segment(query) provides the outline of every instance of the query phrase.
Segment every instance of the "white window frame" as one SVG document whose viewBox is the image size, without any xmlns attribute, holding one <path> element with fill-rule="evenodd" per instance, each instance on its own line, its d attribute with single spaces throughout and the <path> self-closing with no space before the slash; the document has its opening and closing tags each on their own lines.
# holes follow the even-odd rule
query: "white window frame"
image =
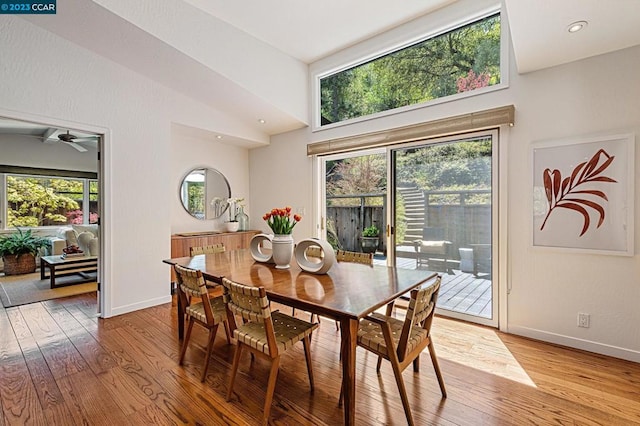
<svg viewBox="0 0 640 426">
<path fill-rule="evenodd" d="M 99 184 L 99 180 L 96 178 L 78 177 L 57 175 L 57 176 L 22 173 L 0 173 L 0 180 L 1 184 L 0 193 L 0 233 L 5 232 L 12 231 L 12 228 L 7 228 L 8 216 L 8 202 L 6 194 L 7 182 L 7 177 L 11 176 L 25 178 L 64 179 L 82 181 L 83 187 L 83 198 L 82 202 L 83 220 L 83 224 L 89 224 L 90 216 L 89 208 L 90 204 L 90 183 L 95 182 Z M 67 223 L 56 225 L 31 227 L 35 230 L 43 230 L 54 229 L 65 226 L 71 226 Z M 98 191 L 98 197 L 100 196 Z"/>
<path fill-rule="evenodd" d="M 466 98 L 509 88 L 509 40 L 508 36 L 509 30 L 506 15 L 499 5 L 495 5 L 451 22 L 447 25 L 434 28 L 430 31 L 421 33 L 418 37 L 412 37 L 400 43 L 394 43 L 375 50 L 366 55 L 361 55 L 350 61 L 344 62 L 337 66 L 315 69 L 311 66 L 311 90 L 312 132 L 322 131 L 365 121 L 393 115 Z M 490 16 L 497 13 L 501 15 L 500 64 L 500 83 L 483 88 L 451 95 L 416 104 L 410 105 L 325 125 L 321 126 L 321 109 L 320 80 L 326 77 L 370 61 L 402 49 L 456 29 Z"/>
</svg>

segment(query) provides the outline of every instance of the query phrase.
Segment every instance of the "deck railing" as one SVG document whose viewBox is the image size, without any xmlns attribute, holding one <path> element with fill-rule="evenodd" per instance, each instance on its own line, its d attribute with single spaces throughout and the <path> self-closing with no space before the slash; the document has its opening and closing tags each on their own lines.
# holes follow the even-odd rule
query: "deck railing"
<svg viewBox="0 0 640 426">
<path fill-rule="evenodd" d="M 485 244 L 491 242 L 491 190 L 447 190 L 445 191 L 424 191 L 424 220 L 421 227 L 440 228 L 444 230 L 444 238 L 452 242 L 452 259 L 459 259 L 459 248 L 468 247 L 473 244 Z M 379 251 L 386 252 L 386 241 L 384 237 L 386 230 L 386 193 L 366 193 L 368 194 L 327 195 L 327 200 L 350 199 L 357 200 L 349 205 L 332 205 L 327 207 L 327 231 L 334 234 L 341 247 L 346 250 L 360 251 L 361 232 L 366 227 L 374 225 L 380 229 L 380 242 Z M 380 205 L 372 205 L 371 199 L 381 199 Z M 398 221 L 406 220 L 399 216 Z"/>
</svg>

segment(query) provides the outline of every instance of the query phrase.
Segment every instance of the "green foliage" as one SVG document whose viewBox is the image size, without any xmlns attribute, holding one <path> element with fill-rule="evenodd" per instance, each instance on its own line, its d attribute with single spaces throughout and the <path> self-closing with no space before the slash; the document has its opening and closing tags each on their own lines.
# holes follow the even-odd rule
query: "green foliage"
<svg viewBox="0 0 640 426">
<path fill-rule="evenodd" d="M 374 225 L 370 225 L 372 226 L 367 227 L 363 230 L 362 235 L 364 237 L 377 237 L 379 234 L 379 229 Z"/>
<path fill-rule="evenodd" d="M 327 241 L 332 247 L 335 250 L 341 249 L 342 247 L 337 234 L 334 221 L 331 219 L 327 219 L 326 221 L 327 237 Z"/>
<path fill-rule="evenodd" d="M 7 200 L 8 204 L 7 215 L 7 226 L 22 226 L 33 227 L 61 223 L 67 223 L 67 217 L 62 213 L 68 210 L 75 210 L 79 208 L 79 204 L 74 198 L 81 200 L 83 191 L 82 182 L 77 180 L 48 178 L 22 177 L 7 176 Z"/>
<path fill-rule="evenodd" d="M 204 182 L 188 182 L 188 210 L 190 213 L 199 217 L 204 217 L 205 205 L 204 186 Z"/>
<path fill-rule="evenodd" d="M 327 162 L 326 179 L 326 191 L 330 205 L 339 206 L 360 205 L 360 199 L 356 198 L 343 198 L 331 199 L 330 195 L 349 195 L 373 193 L 380 193 L 386 191 L 386 158 L 385 154 L 373 154 Z M 364 202 L 368 205 L 382 205 L 383 201 L 383 197 L 368 197 Z"/>
<path fill-rule="evenodd" d="M 286 207 L 282 209 L 272 209 L 271 212 L 266 213 L 263 217 L 267 224 L 276 235 L 284 235 L 291 234 L 295 225 L 303 218 L 297 214 L 291 215 L 291 207 Z"/>
<path fill-rule="evenodd" d="M 0 256 L 3 257 L 7 255 L 21 255 L 30 253 L 37 256 L 39 249 L 50 246 L 50 242 L 49 239 L 32 235 L 31 229 L 24 231 L 17 227 L 17 232 L 9 235 L 0 237 Z"/>
<path fill-rule="evenodd" d="M 491 168 L 492 148 L 491 139 L 470 140 L 472 141 L 447 143 L 426 146 L 403 150 L 397 157 L 396 173 L 398 182 L 412 183 L 425 190 L 448 190 L 487 189 L 491 187 Z"/>
<path fill-rule="evenodd" d="M 477 75 L 488 75 L 488 85 L 500 83 L 500 15 L 494 15 L 480 21 L 427 40 L 353 68 L 326 77 L 321 80 L 321 115 L 325 124 L 337 122 L 423 102 L 457 93 L 458 89 L 457 83 L 458 79 L 467 77 L 471 70 Z"/>
<path fill-rule="evenodd" d="M 395 238 L 397 242 L 403 242 L 405 236 L 407 228 L 407 222 L 405 210 L 405 201 L 403 196 L 397 191 L 396 204 L 396 211 L 395 216 L 396 220 L 395 227 Z"/>
</svg>

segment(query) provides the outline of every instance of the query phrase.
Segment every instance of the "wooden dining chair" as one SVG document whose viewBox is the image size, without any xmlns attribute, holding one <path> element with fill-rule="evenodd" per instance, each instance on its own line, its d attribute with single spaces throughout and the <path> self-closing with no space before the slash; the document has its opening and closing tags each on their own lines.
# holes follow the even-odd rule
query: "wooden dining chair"
<svg viewBox="0 0 640 426">
<path fill-rule="evenodd" d="M 187 320 L 187 329 L 184 337 L 179 360 L 179 365 L 183 364 L 185 354 L 191 336 L 193 325 L 198 324 L 209 330 L 209 335 L 201 381 L 203 382 L 206 376 L 213 346 L 219 323 L 224 323 L 228 344 L 232 343 L 231 342 L 226 310 L 222 296 L 210 298 L 201 270 L 195 270 L 183 267 L 179 265 L 174 265 L 178 286 L 179 297 Z M 200 299 L 200 302 L 193 303 L 195 298 Z"/>
<path fill-rule="evenodd" d="M 373 266 L 373 253 L 369 253 L 355 252 L 343 250 L 336 250 L 336 260 L 339 262 L 345 262 L 363 264 Z M 339 325 L 338 321 L 335 321 L 336 330 L 339 330 Z M 311 314 L 311 320 L 313 323 L 314 314 Z M 319 322 L 320 320 L 319 315 L 317 317 Z"/>
<path fill-rule="evenodd" d="M 345 262 L 358 263 L 370 265 L 373 265 L 373 253 L 366 253 L 356 252 L 341 250 L 336 250 L 336 260 L 339 262 Z"/>
<path fill-rule="evenodd" d="M 223 243 L 217 243 L 212 245 L 202 246 L 194 246 L 190 247 L 190 256 L 192 257 L 197 255 L 206 254 L 213 254 L 218 253 L 225 252 L 225 247 Z"/>
<path fill-rule="evenodd" d="M 233 336 L 237 341 L 237 346 L 234 358 L 227 396 L 227 402 L 231 399 L 235 379 L 242 351 L 247 348 L 251 353 L 271 360 L 271 368 L 267 386 L 263 414 L 262 424 L 267 425 L 275 387 L 280 360 L 280 355 L 299 341 L 303 342 L 310 385 L 312 392 L 314 387 L 313 373 L 310 354 L 310 334 L 318 326 L 285 314 L 275 311 L 271 311 L 264 287 L 255 287 L 243 285 L 224 278 L 222 282 L 224 289 L 223 297 L 229 316 L 238 315 L 243 319 L 244 323 L 239 326 L 232 325 Z"/>
<path fill-rule="evenodd" d="M 447 396 L 445 386 L 436 355 L 430 330 L 432 323 L 441 282 L 441 277 L 437 276 L 432 284 L 421 289 L 412 290 L 406 316 L 404 321 L 385 315 L 374 313 L 361 320 L 359 325 L 357 345 L 379 356 L 376 371 L 380 373 L 382 358 L 390 360 L 409 426 L 414 424 L 404 383 L 402 373 L 408 365 L 413 364 L 414 373 L 419 371 L 419 357 L 424 349 L 428 348 L 435 372 L 443 398 Z"/>
<path fill-rule="evenodd" d="M 200 246 L 194 246 L 190 247 L 190 256 L 192 257 L 197 255 L 206 254 L 212 254 L 225 252 L 225 248 L 224 243 L 217 243 L 212 245 Z M 208 287 L 217 287 L 220 283 L 215 281 L 207 280 Z M 213 293 L 219 295 L 219 293 Z"/>
</svg>

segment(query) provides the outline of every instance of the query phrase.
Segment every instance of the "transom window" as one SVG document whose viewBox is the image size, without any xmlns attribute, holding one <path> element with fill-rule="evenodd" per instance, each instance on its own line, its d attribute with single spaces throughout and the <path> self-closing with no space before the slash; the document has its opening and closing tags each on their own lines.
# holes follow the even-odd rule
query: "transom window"
<svg viewBox="0 0 640 426">
<path fill-rule="evenodd" d="M 7 173 L 4 177 L 3 192 L 6 200 L 3 204 L 4 229 L 9 229 L 17 227 L 35 227 L 58 226 L 69 224 L 89 224 L 98 222 L 98 181 L 90 178 L 77 178 L 54 176 L 11 174 Z"/>
<path fill-rule="evenodd" d="M 321 126 L 433 100 L 501 83 L 500 58 L 501 21 L 498 13 L 385 55 L 320 79 L 320 102 Z"/>
</svg>

